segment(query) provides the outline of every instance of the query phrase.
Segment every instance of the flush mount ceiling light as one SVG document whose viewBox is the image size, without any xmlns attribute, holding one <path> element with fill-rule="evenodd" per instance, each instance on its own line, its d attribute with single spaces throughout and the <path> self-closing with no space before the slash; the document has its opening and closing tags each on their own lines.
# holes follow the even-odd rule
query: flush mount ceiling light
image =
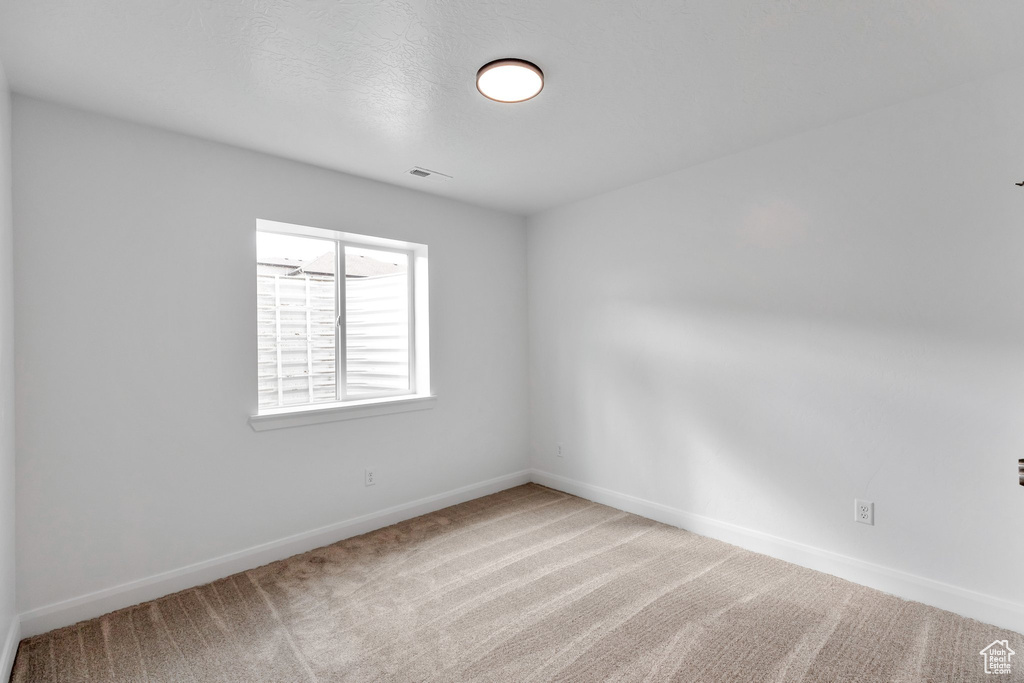
<svg viewBox="0 0 1024 683">
<path fill-rule="evenodd" d="M 477 88 L 483 96 L 498 102 L 511 103 L 526 101 L 540 93 L 544 85 L 543 71 L 533 63 L 519 59 L 500 59 L 488 63 L 479 69 L 477 76 Z"/>
</svg>

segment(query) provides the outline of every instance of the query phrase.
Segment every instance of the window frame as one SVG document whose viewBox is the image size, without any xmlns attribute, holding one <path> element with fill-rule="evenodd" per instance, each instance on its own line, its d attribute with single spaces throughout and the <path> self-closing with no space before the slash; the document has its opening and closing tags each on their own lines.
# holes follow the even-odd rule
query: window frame
<svg viewBox="0 0 1024 683">
<path fill-rule="evenodd" d="M 432 407 L 434 397 L 430 391 L 429 357 L 428 262 L 426 245 L 400 240 L 267 220 L 257 219 L 256 233 L 264 232 L 325 240 L 335 243 L 335 362 L 336 400 L 292 405 L 261 408 L 257 394 L 256 410 L 250 417 L 250 424 L 258 431 L 263 429 L 413 410 Z M 345 274 L 345 250 L 349 247 L 405 254 L 408 259 L 409 388 L 360 394 L 355 398 L 348 398 L 348 339 L 347 284 Z M 258 259 L 253 258 L 254 267 Z"/>
</svg>

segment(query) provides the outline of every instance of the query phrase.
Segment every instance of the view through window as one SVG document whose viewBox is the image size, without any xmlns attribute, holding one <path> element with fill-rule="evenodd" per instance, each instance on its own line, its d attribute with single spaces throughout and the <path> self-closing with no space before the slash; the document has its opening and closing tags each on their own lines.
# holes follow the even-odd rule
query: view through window
<svg viewBox="0 0 1024 683">
<path fill-rule="evenodd" d="M 260 230 L 257 234 L 258 384 L 260 410 L 409 394 L 415 392 L 412 302 L 412 252 L 310 236 Z"/>
</svg>

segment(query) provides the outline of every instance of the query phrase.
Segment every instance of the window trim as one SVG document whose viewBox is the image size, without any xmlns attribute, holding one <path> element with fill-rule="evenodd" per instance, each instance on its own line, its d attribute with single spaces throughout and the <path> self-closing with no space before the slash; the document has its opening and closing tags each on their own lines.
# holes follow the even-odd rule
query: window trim
<svg viewBox="0 0 1024 683">
<path fill-rule="evenodd" d="M 432 395 L 404 395 L 402 396 L 350 401 L 344 404 L 334 403 L 311 404 L 303 406 L 268 409 L 275 412 L 266 412 L 249 416 L 249 423 L 254 431 L 262 431 L 383 415 L 406 412 L 434 409 L 437 397 Z"/>
<path fill-rule="evenodd" d="M 335 353 L 336 401 L 261 408 L 256 397 L 256 409 L 248 421 L 255 431 L 398 412 L 431 408 L 435 397 L 430 393 L 427 246 L 411 242 L 261 219 L 257 219 L 256 231 L 328 240 L 335 243 L 336 288 L 336 318 Z M 360 395 L 356 398 L 346 399 L 347 379 L 347 343 L 346 279 L 344 275 L 345 247 L 364 248 L 406 254 L 408 259 L 409 333 L 409 389 Z"/>
</svg>

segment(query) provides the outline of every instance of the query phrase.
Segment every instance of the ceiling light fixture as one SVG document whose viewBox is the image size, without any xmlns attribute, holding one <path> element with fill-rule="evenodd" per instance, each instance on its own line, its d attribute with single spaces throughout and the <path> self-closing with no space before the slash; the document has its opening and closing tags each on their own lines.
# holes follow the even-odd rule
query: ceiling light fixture
<svg viewBox="0 0 1024 683">
<path fill-rule="evenodd" d="M 505 103 L 514 103 L 528 100 L 540 93 L 544 85 L 543 71 L 534 64 L 525 60 L 505 58 L 489 62 L 479 69 L 477 76 L 477 88 L 482 95 L 494 101 Z"/>
</svg>

